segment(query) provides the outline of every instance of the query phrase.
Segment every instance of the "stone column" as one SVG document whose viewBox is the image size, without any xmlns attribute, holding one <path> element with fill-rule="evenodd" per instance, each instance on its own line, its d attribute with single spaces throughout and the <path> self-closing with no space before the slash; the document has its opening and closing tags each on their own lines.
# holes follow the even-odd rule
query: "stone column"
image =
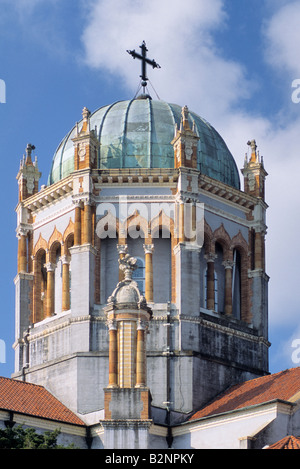
<svg viewBox="0 0 300 469">
<path fill-rule="evenodd" d="M 82 244 L 91 244 L 92 240 L 92 219 L 91 206 L 89 202 L 90 201 L 85 201 L 84 205 L 84 209 L 83 213 L 84 217 L 83 226 L 83 235 Z"/>
<path fill-rule="evenodd" d="M 38 321 L 39 317 L 38 315 L 41 314 L 41 308 L 42 310 L 41 303 L 41 273 L 38 273 L 38 261 L 36 257 L 37 256 L 32 256 L 33 270 L 34 279 L 33 284 L 33 305 L 32 322 L 34 323 Z"/>
<path fill-rule="evenodd" d="M 18 272 L 27 272 L 27 237 L 25 233 L 21 232 L 18 237 Z"/>
<path fill-rule="evenodd" d="M 76 246 L 81 245 L 81 211 L 82 211 L 81 207 L 81 203 L 76 203 L 75 208 L 75 214 L 74 233 L 74 245 Z"/>
<path fill-rule="evenodd" d="M 116 321 L 112 320 L 108 320 L 109 336 L 109 380 L 108 387 L 113 388 L 118 387 L 118 356 L 117 333 L 117 326 Z"/>
<path fill-rule="evenodd" d="M 233 315 L 232 314 L 232 270 L 234 265 L 234 261 L 227 260 L 223 262 L 223 264 L 225 268 L 225 314 L 229 316 Z"/>
<path fill-rule="evenodd" d="M 264 251 L 263 247 L 264 241 L 264 236 L 262 232 L 255 232 L 255 269 L 264 269 Z"/>
<path fill-rule="evenodd" d="M 136 383 L 135 387 L 146 387 L 146 368 L 145 345 L 145 329 L 146 327 L 144 322 L 139 320 L 137 324 L 137 340 L 136 363 Z"/>
<path fill-rule="evenodd" d="M 212 310 L 214 310 L 215 306 L 215 286 L 214 271 L 214 267 L 215 255 L 213 254 L 207 254 L 209 255 L 205 256 L 207 260 L 207 309 Z"/>
<path fill-rule="evenodd" d="M 185 233 L 184 228 L 185 230 L 184 223 L 185 223 L 184 216 L 185 205 L 183 201 L 180 201 L 179 204 L 179 230 L 178 228 L 179 234 L 179 242 L 181 242 L 181 243 L 185 241 Z"/>
<path fill-rule="evenodd" d="M 153 302 L 153 255 L 154 245 L 152 244 L 146 244 L 142 247 L 144 247 L 145 255 L 145 297 L 147 302 Z"/>
<path fill-rule="evenodd" d="M 66 311 L 70 309 L 70 276 L 69 271 L 70 257 L 66 255 L 65 255 L 61 257 L 62 265 L 62 311 Z"/>
<path fill-rule="evenodd" d="M 53 263 L 49 262 L 45 264 L 45 267 L 47 271 L 47 282 L 46 303 L 46 317 L 51 317 L 54 313 L 54 276 L 55 266 Z"/>
</svg>

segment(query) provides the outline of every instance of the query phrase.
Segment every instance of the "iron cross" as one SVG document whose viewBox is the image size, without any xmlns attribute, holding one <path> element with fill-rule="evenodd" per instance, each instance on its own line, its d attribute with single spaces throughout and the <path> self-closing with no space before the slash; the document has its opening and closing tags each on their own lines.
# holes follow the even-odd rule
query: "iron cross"
<svg viewBox="0 0 300 469">
<path fill-rule="evenodd" d="M 141 54 L 138 53 L 134 50 L 127 50 L 127 51 L 134 59 L 137 58 L 142 61 L 141 62 L 141 74 L 140 76 L 142 80 L 142 85 L 145 92 L 145 88 L 148 80 L 146 72 L 146 64 L 150 65 L 154 68 L 161 68 L 160 65 L 155 62 L 155 60 L 151 60 L 147 58 L 147 54 L 148 48 L 147 50 L 145 42 L 144 40 L 141 46 L 139 46 L 141 50 Z"/>
</svg>

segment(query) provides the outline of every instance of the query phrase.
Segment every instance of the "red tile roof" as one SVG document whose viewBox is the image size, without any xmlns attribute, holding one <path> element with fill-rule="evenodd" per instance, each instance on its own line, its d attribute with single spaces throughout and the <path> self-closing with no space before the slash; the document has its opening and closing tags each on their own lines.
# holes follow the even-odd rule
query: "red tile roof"
<svg viewBox="0 0 300 469">
<path fill-rule="evenodd" d="M 280 371 L 279 373 L 268 375 L 241 383 L 231 387 L 219 396 L 212 402 L 194 414 L 189 420 L 193 420 L 218 414 L 244 408 L 245 407 L 261 404 L 275 399 L 289 401 L 298 393 L 297 399 L 300 399 L 300 367 Z"/>
<path fill-rule="evenodd" d="M 300 449 L 300 438 L 297 438 L 293 436 L 287 436 L 276 443 L 267 447 L 267 448 L 264 449 L 281 449 L 279 450 L 286 449 Z"/>
<path fill-rule="evenodd" d="M 64 423 L 68 423 L 83 426 L 86 424 L 42 386 L 33 384 L 4 377 L 0 377 L 0 409 L 47 419 L 58 421 Z"/>
</svg>

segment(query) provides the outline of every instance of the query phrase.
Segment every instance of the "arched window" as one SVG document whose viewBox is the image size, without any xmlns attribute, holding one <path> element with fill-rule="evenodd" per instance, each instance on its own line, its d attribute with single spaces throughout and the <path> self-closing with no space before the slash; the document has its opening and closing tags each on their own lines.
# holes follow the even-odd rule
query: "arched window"
<svg viewBox="0 0 300 469">
<path fill-rule="evenodd" d="M 144 260 L 141 258 L 137 258 L 137 268 L 133 271 L 133 275 L 132 277 L 133 279 L 137 284 L 141 294 L 144 294 L 145 292 L 145 269 Z"/>
</svg>

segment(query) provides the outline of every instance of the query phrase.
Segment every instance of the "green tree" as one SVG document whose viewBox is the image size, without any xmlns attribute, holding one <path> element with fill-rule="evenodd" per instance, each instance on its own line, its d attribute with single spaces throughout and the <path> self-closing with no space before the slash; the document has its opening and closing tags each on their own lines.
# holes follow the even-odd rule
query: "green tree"
<svg viewBox="0 0 300 469">
<path fill-rule="evenodd" d="M 59 429 L 52 431 L 46 431 L 43 433 L 37 433 L 34 428 L 27 428 L 25 429 L 21 426 L 11 427 L 13 428 L 8 427 L 4 429 L 0 429 L 0 449 L 75 449 L 74 445 L 64 446 L 57 444 L 57 438 L 60 433 Z"/>
</svg>

